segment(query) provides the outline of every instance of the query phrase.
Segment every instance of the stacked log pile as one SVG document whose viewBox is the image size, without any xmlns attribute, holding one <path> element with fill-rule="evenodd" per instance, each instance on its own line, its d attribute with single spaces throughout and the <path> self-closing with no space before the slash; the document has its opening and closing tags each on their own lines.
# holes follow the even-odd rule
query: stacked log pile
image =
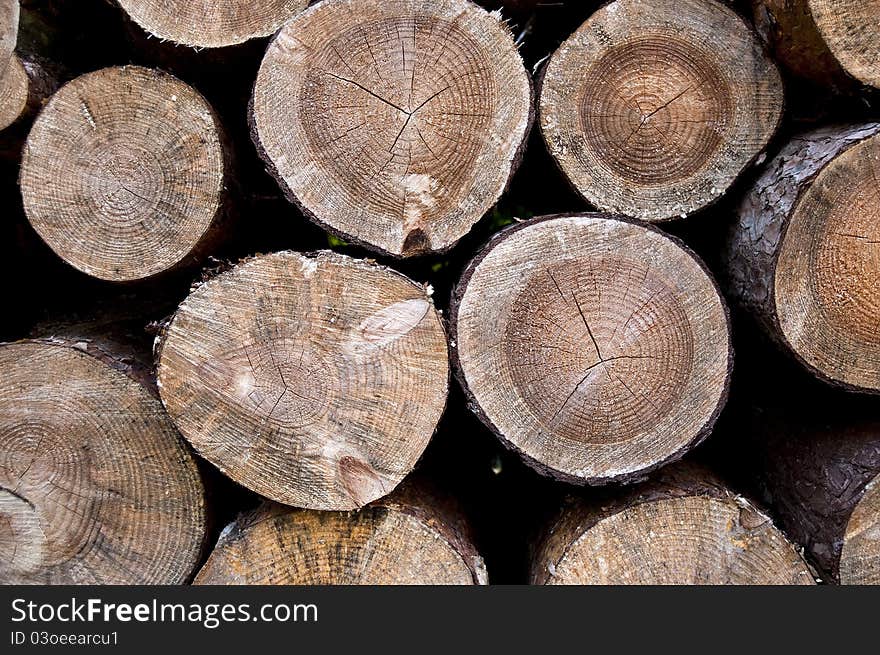
<svg viewBox="0 0 880 655">
<path fill-rule="evenodd" d="M 0 582 L 45 584 L 752 584 L 880 584 L 880 63 L 880 4 L 824 1 L 616 0 L 606 3 L 443 0 L 268 0 L 215 3 L 141 0 L 0 0 L 0 254 L 10 315 L 0 326 Z M 823 411 L 821 419 L 793 410 L 806 397 Z"/>
</svg>

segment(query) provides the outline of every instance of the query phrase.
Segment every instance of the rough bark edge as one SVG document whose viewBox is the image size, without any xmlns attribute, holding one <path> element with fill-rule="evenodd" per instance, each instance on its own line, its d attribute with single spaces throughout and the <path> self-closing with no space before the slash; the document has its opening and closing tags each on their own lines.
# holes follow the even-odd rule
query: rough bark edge
<svg viewBox="0 0 880 655">
<path fill-rule="evenodd" d="M 488 573 L 483 559 L 475 545 L 475 535 L 458 501 L 450 494 L 446 493 L 422 476 L 417 478 L 410 477 L 401 484 L 393 495 L 374 501 L 373 505 L 397 509 L 412 516 L 439 534 L 457 553 L 471 571 L 475 585 L 488 585 Z"/>
<path fill-rule="evenodd" d="M 476 217 L 467 232 L 442 248 L 427 250 L 418 250 L 408 253 L 394 253 L 345 233 L 323 221 L 303 203 L 293 192 L 280 174 L 271 158 L 263 147 L 256 124 L 254 112 L 254 101 L 257 81 L 255 77 L 247 107 L 247 121 L 251 140 L 260 159 L 264 164 L 266 172 L 275 180 L 285 199 L 297 209 L 310 222 L 327 233 L 344 242 L 396 261 L 404 261 L 416 258 L 443 255 L 455 248 L 479 223 L 495 209 L 508 192 L 514 177 L 524 158 L 537 114 L 537 99 L 535 83 L 519 53 L 519 46 L 515 41 L 516 37 L 512 32 L 507 22 L 499 18 L 498 21 L 510 36 L 514 49 L 523 65 L 530 91 L 528 117 L 522 139 L 511 159 L 510 172 L 502 190 L 495 201 L 482 216 Z M 269 47 L 273 44 L 283 26 L 269 39 Z M 474 4 L 475 9 L 490 13 L 481 6 Z"/>
<path fill-rule="evenodd" d="M 167 412 L 167 407 L 161 395 L 161 385 L 159 381 L 159 370 L 161 365 L 162 351 L 165 345 L 169 328 L 193 292 L 206 283 L 220 281 L 232 275 L 239 266 L 264 257 L 290 254 L 311 259 L 326 257 L 337 260 L 351 260 L 397 276 L 425 294 L 426 298 L 436 317 L 446 345 L 447 364 L 446 387 L 438 419 L 423 451 L 407 475 L 383 497 L 374 502 L 378 502 L 399 489 L 413 473 L 421 466 L 428 448 L 438 433 L 443 417 L 448 409 L 453 370 L 449 328 L 442 312 L 436 307 L 433 297 L 433 288 L 428 284 L 420 284 L 397 270 L 368 258 L 357 258 L 330 250 L 322 250 L 303 252 L 284 250 L 266 254 L 258 254 L 245 257 L 235 263 L 224 262 L 216 268 L 205 271 L 203 278 L 192 285 L 189 292 L 171 315 L 154 325 L 155 335 L 152 348 L 153 364 L 152 369 L 157 393 L 163 408 Z M 214 462 L 203 455 L 182 433 L 181 436 L 190 448 L 209 465 L 226 477 L 226 471 Z M 176 428 L 176 423 L 169 413 L 169 417 Z M 334 511 L 332 510 L 305 510 L 309 511 Z"/>
<path fill-rule="evenodd" d="M 123 374 L 130 379 L 144 387 L 151 397 L 158 400 L 158 393 L 152 368 L 149 363 L 136 356 L 133 351 L 126 346 L 109 338 L 92 335 L 77 337 L 74 332 L 70 332 L 60 329 L 50 330 L 39 336 L 35 335 L 22 341 L 69 348 L 85 353 L 98 360 L 110 368 Z"/>
<path fill-rule="evenodd" d="M 654 475 L 650 479 L 620 495 L 590 500 L 572 496 L 565 499 L 555 518 L 547 526 L 533 547 L 529 573 L 530 584 L 541 585 L 547 584 L 554 574 L 557 566 L 566 556 L 578 538 L 605 519 L 643 504 L 678 498 L 704 497 L 729 503 L 738 507 L 741 514 L 746 513 L 753 519 L 760 521 L 757 525 L 769 524 L 781 535 L 785 543 L 815 581 L 815 572 L 796 546 L 774 522 L 768 513 L 754 501 L 730 489 L 719 477 L 703 466 L 690 463 L 678 463 Z"/>
<path fill-rule="evenodd" d="M 76 339 L 72 337 L 56 336 L 26 338 L 10 342 L 0 342 L 0 348 L 11 345 L 31 343 L 70 349 L 88 355 L 142 387 L 166 417 L 174 435 L 182 457 L 181 467 L 187 469 L 190 477 L 198 487 L 202 511 L 202 520 L 200 526 L 201 540 L 193 554 L 192 562 L 187 568 L 187 574 L 176 584 L 187 584 L 194 578 L 208 553 L 210 542 L 210 535 L 213 529 L 213 515 L 211 511 L 211 495 L 209 486 L 190 445 L 183 437 L 160 401 L 155 384 L 143 367 L 143 363 L 132 359 L 126 352 L 126 346 L 108 340 L 101 343 L 88 339 Z M 113 352 L 116 347 L 119 351 Z"/>
<path fill-rule="evenodd" d="M 0 130 L 0 160 L 18 166 L 21 160 L 25 141 L 33 121 L 51 95 L 58 89 L 61 70 L 38 55 L 24 54 L 16 54 L 15 56 L 20 62 L 25 73 L 27 84 L 27 95 L 25 104 L 16 118 Z"/>
<path fill-rule="evenodd" d="M 709 437 L 728 400 L 734 363 L 734 352 L 729 308 L 717 282 L 704 261 L 680 239 L 663 231 L 655 225 L 627 217 L 588 212 L 549 215 L 533 218 L 507 227 L 493 235 L 466 267 L 460 279 L 453 289 L 449 305 L 449 331 L 450 335 L 451 367 L 465 397 L 466 406 L 507 449 L 515 454 L 528 466 L 541 475 L 566 483 L 579 486 L 625 485 L 642 481 L 654 471 L 679 460 Z M 697 431 L 692 439 L 673 453 L 649 466 L 639 470 L 612 476 L 583 478 L 559 471 L 525 453 L 504 435 L 485 413 L 468 385 L 458 352 L 458 316 L 460 305 L 475 270 L 490 252 L 504 240 L 521 230 L 538 223 L 560 219 L 581 217 L 586 216 L 635 225 L 662 236 L 679 248 L 694 261 L 711 282 L 724 313 L 727 335 L 728 364 L 723 388 L 716 406 L 703 426 Z"/>
<path fill-rule="evenodd" d="M 218 138 L 222 163 L 222 184 L 220 189 L 217 208 L 210 222 L 185 256 L 174 265 L 145 277 L 126 280 L 114 280 L 95 276 L 75 266 L 53 248 L 38 235 L 40 239 L 65 266 L 91 278 L 112 284 L 121 288 L 133 286 L 165 278 L 179 272 L 193 269 L 203 262 L 220 245 L 227 240 L 226 231 L 234 221 L 237 191 L 237 185 L 235 172 L 237 167 L 232 143 L 215 108 L 198 89 L 163 69 L 131 64 L 106 67 L 109 68 L 139 68 L 150 72 L 158 78 L 167 78 L 188 88 L 203 102 L 208 111 Z M 34 118 L 22 148 L 27 150 L 31 131 L 46 110 L 47 102 L 42 102 L 39 111 Z M 21 187 L 22 172 L 20 167 L 16 183 Z M 53 93 L 57 93 L 72 80 L 57 88 Z M 88 72 L 83 75 L 95 73 L 107 68 Z M 26 215 L 30 228 L 36 232 L 29 219 Z"/>
<path fill-rule="evenodd" d="M 21 128 L 22 124 L 37 114 L 47 98 L 53 94 L 58 87 L 58 74 L 44 59 L 36 55 L 16 53 L 15 57 L 19 60 L 25 72 L 27 81 L 27 96 L 25 104 L 18 116 L 4 128 L 0 128 L 0 132 L 11 131 Z"/>
<path fill-rule="evenodd" d="M 781 526 L 794 542 L 802 546 L 810 560 L 827 581 L 839 584 L 839 567 L 846 529 L 851 516 L 869 484 L 880 476 L 880 424 L 875 420 L 836 418 L 816 421 L 799 417 L 793 424 L 785 414 L 760 409 L 753 417 L 753 431 L 759 435 L 760 471 L 756 472 L 757 489 L 764 501 L 773 506 Z M 830 483 L 838 474 L 848 481 L 840 496 L 834 495 Z"/>
<path fill-rule="evenodd" d="M 808 362 L 792 346 L 784 335 L 776 312 L 775 277 L 780 250 L 793 214 L 797 209 L 804 194 L 819 174 L 839 156 L 864 141 L 880 134 L 880 122 L 855 125 L 839 125 L 826 127 L 794 137 L 766 167 L 739 206 L 737 219 L 730 228 L 723 254 L 725 286 L 738 305 L 753 316 L 773 343 L 816 377 L 829 385 L 857 393 L 880 394 L 880 389 L 869 389 L 834 379 Z M 750 228 L 754 225 L 761 226 L 754 239 L 750 237 Z M 763 250 L 756 247 L 759 241 L 768 244 Z M 797 169 L 804 162 L 805 170 L 798 174 Z"/>
<path fill-rule="evenodd" d="M 345 517 L 355 516 L 360 512 L 374 510 L 385 512 L 398 511 L 411 517 L 436 534 L 457 554 L 470 571 L 474 585 L 488 585 L 488 577 L 484 562 L 474 545 L 470 528 L 456 503 L 447 496 L 445 500 L 424 480 L 417 481 L 407 480 L 389 495 L 368 504 L 358 510 L 343 512 L 324 512 L 286 506 L 266 499 L 256 508 L 242 512 L 223 529 L 213 550 L 218 550 L 236 541 L 246 538 L 249 530 L 260 523 L 290 514 L 303 513 L 335 514 Z M 204 564 L 196 575 L 196 582 L 203 569 Z"/>
<path fill-rule="evenodd" d="M 717 194 L 707 203 L 684 215 L 678 214 L 659 219 L 648 220 L 630 216 L 626 217 L 644 224 L 660 225 L 681 221 L 696 215 L 701 215 L 724 199 L 744 173 L 757 164 L 761 164 L 766 158 L 767 150 L 785 120 L 787 105 L 786 101 L 785 84 L 775 60 L 771 57 L 755 29 L 734 7 L 729 4 L 730 0 L 713 0 L 717 4 L 722 5 L 736 15 L 746 31 L 752 34 L 769 63 L 774 67 L 780 79 L 781 103 L 776 122 L 764 144 L 733 176 L 730 185 Z M 538 118 L 538 129 L 546 151 L 560 175 L 565 180 L 568 187 L 591 208 L 600 213 L 606 213 L 595 205 L 577 186 L 563 169 L 561 163 L 552 153 L 548 138 L 541 126 L 540 115 L 541 98 L 547 69 L 556 54 L 585 23 L 581 23 L 556 49 L 536 66 L 536 76 L 537 98 L 535 105 Z M 589 21 L 593 15 L 619 0 L 607 0 L 590 15 L 585 22 Z"/>
</svg>

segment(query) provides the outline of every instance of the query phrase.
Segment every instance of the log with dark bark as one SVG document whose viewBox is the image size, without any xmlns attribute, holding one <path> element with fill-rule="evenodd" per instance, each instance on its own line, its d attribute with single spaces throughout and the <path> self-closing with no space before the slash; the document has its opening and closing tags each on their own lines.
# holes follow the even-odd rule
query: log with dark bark
<svg viewBox="0 0 880 655">
<path fill-rule="evenodd" d="M 80 71 L 92 71 L 129 57 L 119 49 L 121 20 L 118 9 L 101 0 L 82 0 L 72 3 L 65 0 L 21 0 L 15 53 L 22 66 L 17 67 L 16 99 L 6 108 L 0 99 L 0 125 L 16 120 L 13 126 L 0 134 L 0 157 L 17 165 L 30 123 L 44 102 L 59 86 Z M 96 43 L 86 28 L 100 24 L 102 35 Z M 29 86 L 26 103 L 22 67 L 27 74 Z"/>
<path fill-rule="evenodd" d="M 58 67 L 49 64 L 42 54 L 34 51 L 33 44 L 27 32 L 22 39 L 18 36 L 20 11 L 18 1 L 3 0 L 0 6 L 0 160 L 17 164 L 20 159 L 21 151 L 30 121 L 41 107 L 43 102 L 58 88 Z M 16 51 L 9 49 L 18 47 Z"/>
<path fill-rule="evenodd" d="M 715 284 L 698 258 L 685 245 L 653 228 L 599 214 L 544 217 L 501 231 L 467 268 L 454 295 L 451 308 L 453 360 L 470 405 L 487 426 L 539 471 L 570 482 L 595 484 L 632 481 L 664 463 L 676 459 L 707 436 L 726 400 L 732 356 L 726 306 Z"/>
<path fill-rule="evenodd" d="M 746 499 L 734 493 L 704 470 L 688 465 L 676 465 L 664 470 L 650 481 L 621 496 L 596 500 L 570 499 L 555 522 L 550 525 L 534 555 L 531 573 L 532 584 L 762 584 L 809 585 L 814 583 L 812 571 L 783 534 L 773 526 L 770 518 Z"/>
<path fill-rule="evenodd" d="M 13 54 L 8 60 L 3 73 L 0 77 L 0 131 L 16 122 L 24 114 L 28 104 L 29 88 L 29 82 L 27 73 L 20 59 Z"/>
<path fill-rule="evenodd" d="M 308 5 L 308 0 L 225 0 L 221 2 L 209 0 L 116 0 L 126 13 L 147 33 L 157 38 L 196 48 L 215 48 L 241 44 L 251 39 L 270 36 L 285 23 Z"/>
<path fill-rule="evenodd" d="M 531 83 L 508 27 L 502 20 L 467 0 L 327 0 L 309 8 L 286 25 L 270 45 L 259 72 L 252 102 L 253 138 L 261 154 L 289 198 L 311 219 L 347 240 L 399 257 L 446 250 L 456 243 L 499 199 L 518 163 L 531 123 Z"/>
<path fill-rule="evenodd" d="M 220 125 L 210 106 L 198 92 L 170 75 L 146 68 L 129 66 L 103 69 L 74 79 L 54 94 L 36 120 L 25 145 L 20 174 L 21 191 L 28 219 L 38 234 L 66 262 L 91 276 L 114 281 L 140 280 L 201 261 L 223 236 L 223 223 L 230 205 L 226 188 L 230 162 Z"/>
<path fill-rule="evenodd" d="M 877 192 L 880 175 L 880 123 L 831 127 L 794 138 L 768 166 L 742 203 L 725 252 L 730 293 L 761 322 L 767 333 L 816 375 L 829 382 L 862 391 L 880 392 L 880 337 L 876 328 L 880 317 L 880 199 Z"/>
<path fill-rule="evenodd" d="M 158 400 L 135 377 L 130 377 L 131 363 L 89 339 L 73 341 L 59 337 L 0 345 L 0 579 L 2 583 L 96 584 L 178 584 L 189 580 L 198 564 L 206 534 L 205 493 L 195 462 Z"/>
<path fill-rule="evenodd" d="M 473 544 L 467 524 L 458 509 L 445 498 L 423 487 L 407 484 L 393 494 L 356 512 L 344 513 L 292 509 L 269 503 L 242 515 L 224 530 L 215 549 L 195 580 L 195 584 L 395 584 L 462 585 L 487 584 L 487 573 L 482 559 Z"/>
<path fill-rule="evenodd" d="M 0 80 L 0 131 L 24 124 L 40 110 L 44 101 L 57 89 L 57 76 L 38 57 L 13 55 L 6 70 L 6 74 Z M 1 144 L 5 135 L 0 135 Z"/>
<path fill-rule="evenodd" d="M 777 58 L 795 75 L 820 84 L 846 88 L 854 82 L 880 87 L 880 9 L 880 3 L 875 0 L 752 0 L 754 19 L 757 30 Z"/>
<path fill-rule="evenodd" d="M 880 584 L 880 422 L 859 411 L 837 415 L 826 408 L 815 410 L 799 407 L 763 408 L 754 412 L 752 430 L 758 448 L 754 471 L 765 501 L 772 505 L 781 525 L 792 539 L 802 545 L 826 581 L 848 584 Z"/>
<path fill-rule="evenodd" d="M 249 260 L 199 286 L 178 309 L 159 344 L 158 379 L 162 400 L 181 431 L 199 453 L 237 482 L 273 500 L 300 507 L 329 510 L 353 510 L 387 494 L 412 470 L 430 440 L 445 406 L 448 383 L 448 355 L 444 329 L 427 290 L 388 268 L 328 252 L 306 255 L 286 251 Z"/>
<path fill-rule="evenodd" d="M 780 75 L 743 19 L 715 0 L 616 0 L 596 12 L 553 54 L 544 72 L 540 97 L 540 125 L 547 147 L 575 189 L 596 208 L 649 221 L 662 221 L 683 217 L 716 201 L 744 170 L 761 153 L 776 130 L 782 116 L 783 92 Z"/>
</svg>

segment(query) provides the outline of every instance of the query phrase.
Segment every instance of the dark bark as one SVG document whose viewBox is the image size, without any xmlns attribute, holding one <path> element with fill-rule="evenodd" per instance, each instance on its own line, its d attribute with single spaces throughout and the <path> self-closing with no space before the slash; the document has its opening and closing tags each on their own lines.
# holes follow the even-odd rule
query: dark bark
<svg viewBox="0 0 880 655">
<path fill-rule="evenodd" d="M 755 410 L 751 428 L 757 443 L 757 487 L 765 502 L 773 507 L 782 527 L 791 538 L 803 547 L 826 581 L 839 582 L 840 560 L 846 526 L 867 485 L 880 474 L 880 422 L 863 412 L 838 415 L 825 409 L 813 411 L 802 408 L 787 407 Z"/>
<path fill-rule="evenodd" d="M 779 255 L 789 222 L 801 196 L 825 166 L 847 149 L 880 132 L 880 122 L 860 125 L 826 127 L 794 138 L 768 163 L 740 204 L 736 221 L 732 224 L 722 255 L 726 291 L 736 303 L 753 316 L 772 340 L 826 382 L 847 387 L 843 383 L 835 381 L 808 363 L 791 348 L 781 331 L 774 294 L 774 282 Z"/>
</svg>

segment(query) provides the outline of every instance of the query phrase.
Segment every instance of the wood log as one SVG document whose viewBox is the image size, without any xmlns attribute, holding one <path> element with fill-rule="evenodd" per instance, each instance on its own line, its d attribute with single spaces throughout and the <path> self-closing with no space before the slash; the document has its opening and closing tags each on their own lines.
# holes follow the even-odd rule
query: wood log
<svg viewBox="0 0 880 655">
<path fill-rule="evenodd" d="M 57 77 L 38 57 L 24 57 L 13 55 L 6 69 L 6 73 L 0 80 L 0 132 L 17 125 L 22 125 L 37 114 L 44 102 L 57 89 Z M 1 143 L 4 136 L 0 136 Z"/>
<path fill-rule="evenodd" d="M 206 512 L 204 490 L 196 465 L 161 405 L 141 384 L 128 375 L 128 364 L 89 341 L 47 340 L 24 341 L 0 345 L 0 582 L 6 584 L 178 584 L 189 580 L 198 564 L 206 534 Z"/>
<path fill-rule="evenodd" d="M 307 255 L 285 252 L 251 259 L 199 286 L 178 309 L 159 344 L 158 379 L 162 400 L 180 430 L 198 452 L 238 483 L 278 502 L 311 509 L 353 510 L 389 493 L 412 470 L 434 432 L 445 405 L 449 378 L 447 345 L 443 326 L 426 290 L 391 269 L 329 252 Z"/>
<path fill-rule="evenodd" d="M 76 78 L 57 91 L 37 118 L 27 140 L 21 166 L 20 183 L 24 207 L 31 225 L 56 254 L 78 270 L 105 280 L 120 281 L 140 280 L 199 262 L 218 244 L 230 202 L 225 186 L 230 162 L 219 122 L 205 99 L 195 90 L 166 73 L 140 67 L 128 66 L 102 69 Z"/>
<path fill-rule="evenodd" d="M 653 228 L 597 214 L 543 217 L 505 229 L 468 266 L 454 293 L 450 310 L 454 365 L 471 407 L 486 425 L 539 472 L 573 483 L 629 482 L 682 455 L 708 435 L 727 398 L 732 353 L 726 305 L 705 266 L 683 243 Z"/>
<path fill-rule="evenodd" d="M 20 15 L 20 9 L 18 0 L 0 0 L 0 84 L 4 83 L 2 79 L 5 76 L 7 67 L 11 62 L 15 49 L 17 41 L 18 26 Z"/>
<path fill-rule="evenodd" d="M 853 0 L 751 0 L 756 28 L 777 59 L 796 76 L 824 85 L 847 88 L 853 81 L 880 88 L 880 66 L 876 63 L 880 57 L 880 5 L 875 1 Z"/>
<path fill-rule="evenodd" d="M 744 308 L 753 313 L 771 337 L 822 380 L 851 389 L 872 392 L 880 392 L 880 338 L 876 329 L 880 314 L 880 261 L 877 256 L 880 239 L 880 206 L 877 201 L 877 181 L 880 177 L 880 122 L 865 125 L 828 127 L 793 139 L 766 168 L 739 208 L 739 217 L 731 231 L 724 255 L 730 292 Z"/>
<path fill-rule="evenodd" d="M 259 71 L 252 101 L 252 131 L 255 144 L 285 193 L 312 220 L 343 239 L 398 258 L 449 249 L 499 200 L 518 164 L 532 120 L 531 82 L 506 23 L 467 0 L 327 0 L 311 7 L 288 23 L 271 43 Z"/>
<path fill-rule="evenodd" d="M 782 527 L 793 540 L 802 545 L 826 581 L 847 584 L 880 584 L 880 423 L 873 417 L 860 411 L 843 413 L 799 405 L 788 407 L 759 408 L 752 417 L 752 430 L 757 446 L 753 472 L 764 500 L 773 507 Z"/>
<path fill-rule="evenodd" d="M 0 131 L 16 122 L 24 114 L 28 103 L 29 91 L 29 85 L 28 76 L 23 64 L 19 58 L 13 54 L 9 59 L 3 74 L 0 78 Z"/>
<path fill-rule="evenodd" d="M 103 7 L 93 0 L 77 2 L 75 6 L 60 0 L 16 0 L 15 5 L 20 7 L 17 19 L 17 39 L 15 43 L 15 52 L 9 62 L 9 70 L 12 80 L 0 80 L 0 143 L 0 159 L 19 165 L 23 145 L 32 120 L 48 98 L 56 91 L 61 81 L 71 79 L 71 71 L 90 70 L 101 67 L 95 60 L 113 60 L 123 56 L 113 48 L 116 24 L 106 23 L 106 14 L 101 13 L 101 9 L 113 11 L 109 6 Z M 106 36 L 101 38 L 99 47 L 91 48 L 85 43 L 88 39 L 83 27 L 101 22 Z M 87 55 L 89 51 L 102 53 L 96 57 Z"/>
<path fill-rule="evenodd" d="M 33 26 L 29 12 L 20 8 L 18 1 L 0 0 L 0 164 L 10 164 L 17 169 L 21 158 L 21 151 L 32 119 L 42 107 L 43 103 L 57 88 L 60 75 L 59 66 L 52 64 L 35 42 Z"/>
<path fill-rule="evenodd" d="M 157 38 L 196 48 L 216 48 L 240 44 L 252 39 L 271 36 L 285 23 L 308 5 L 309 0 L 237 0 L 218 2 L 206 0 L 117 0 L 127 15 L 149 34 Z"/>
<path fill-rule="evenodd" d="M 660 475 L 620 496 L 601 500 L 570 499 L 556 521 L 549 527 L 534 556 L 531 574 L 532 584 L 690 584 L 809 585 L 814 583 L 813 573 L 794 547 L 772 523 L 769 517 L 746 499 L 734 493 L 704 470 L 691 466 L 677 465 L 663 470 Z"/>
<path fill-rule="evenodd" d="M 458 509 L 445 498 L 423 488 L 407 484 L 392 494 L 356 512 L 345 513 L 290 509 L 273 503 L 265 503 L 254 511 L 243 514 L 224 530 L 215 549 L 195 579 L 195 584 L 282 584 L 313 585 L 360 584 L 487 585 L 487 573 L 482 559 L 473 544 L 467 524 Z"/>
<path fill-rule="evenodd" d="M 761 153 L 776 130 L 782 116 L 783 92 L 780 74 L 740 15 L 715 0 L 616 0 L 596 12 L 553 55 L 545 68 L 540 95 L 540 126 L 547 147 L 577 192 L 596 208 L 648 221 L 663 221 L 683 217 L 716 201 L 752 161 Z"/>
</svg>

